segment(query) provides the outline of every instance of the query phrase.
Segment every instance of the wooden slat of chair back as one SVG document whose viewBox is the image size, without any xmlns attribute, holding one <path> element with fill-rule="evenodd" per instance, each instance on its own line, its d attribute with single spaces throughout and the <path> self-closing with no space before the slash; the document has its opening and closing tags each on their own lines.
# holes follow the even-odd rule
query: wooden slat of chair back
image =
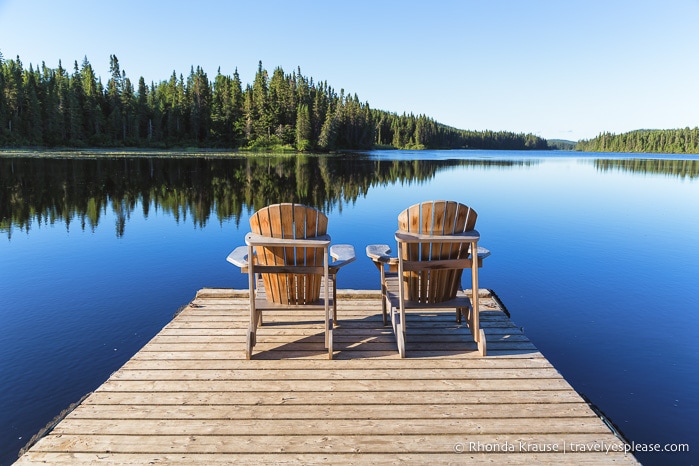
<svg viewBox="0 0 699 466">
<path fill-rule="evenodd" d="M 250 219 L 250 226 L 253 233 L 271 237 L 295 239 L 310 238 L 326 234 L 328 219 L 322 212 L 310 207 L 288 203 L 270 205 L 256 212 Z M 309 304 L 319 301 L 322 275 L 263 273 L 262 277 L 266 291 L 267 299 L 279 304 Z M 323 252 L 317 248 L 291 247 L 265 247 L 257 246 L 256 251 L 256 259 L 260 265 L 278 265 L 323 266 Z"/>
<path fill-rule="evenodd" d="M 447 235 L 471 231 L 475 228 L 477 213 L 468 206 L 452 201 L 428 201 L 408 207 L 398 215 L 398 226 L 400 231 L 419 234 L 438 235 Z M 404 272 L 404 279 L 408 300 L 424 303 L 436 303 L 450 300 L 455 297 L 460 286 L 463 269 L 426 270 L 418 272 Z M 405 245 L 403 261 L 421 261 L 459 259 L 468 258 L 470 243 L 413 243 Z"/>
</svg>

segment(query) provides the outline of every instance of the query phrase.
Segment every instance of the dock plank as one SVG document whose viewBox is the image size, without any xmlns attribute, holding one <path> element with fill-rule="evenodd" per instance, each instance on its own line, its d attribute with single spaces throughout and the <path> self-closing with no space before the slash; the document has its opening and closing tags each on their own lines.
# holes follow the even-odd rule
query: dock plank
<svg viewBox="0 0 699 466">
<path fill-rule="evenodd" d="M 488 342 L 488 357 L 480 357 L 467 327 L 456 323 L 454 313 L 425 311 L 410 313 L 408 358 L 400 359 L 390 328 L 383 327 L 377 291 L 338 290 L 338 324 L 334 331 L 334 360 L 328 360 L 323 345 L 322 315 L 311 312 L 279 312 L 265 316 L 252 360 L 244 360 L 245 332 L 248 322 L 247 291 L 205 289 L 119 370 L 18 459 L 17 464 L 167 463 L 382 464 L 408 463 L 539 464 L 638 464 L 631 454 L 620 451 L 624 444 L 501 309 L 497 299 L 486 290 L 480 290 L 481 320 Z"/>
</svg>

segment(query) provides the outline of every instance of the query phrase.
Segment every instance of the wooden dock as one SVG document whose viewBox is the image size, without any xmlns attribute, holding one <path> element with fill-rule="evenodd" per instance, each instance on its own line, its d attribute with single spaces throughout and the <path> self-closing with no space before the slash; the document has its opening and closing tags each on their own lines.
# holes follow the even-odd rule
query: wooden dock
<svg viewBox="0 0 699 466">
<path fill-rule="evenodd" d="M 467 328 L 456 325 L 453 312 L 408 314 L 408 357 L 400 360 L 390 328 L 382 325 L 379 292 L 343 290 L 338 291 L 338 325 L 334 332 L 335 360 L 328 360 L 323 345 L 322 315 L 280 313 L 266 316 L 252 360 L 244 360 L 245 332 L 248 323 L 247 292 L 204 288 L 169 324 L 103 384 L 17 460 L 17 464 L 131 463 L 348 464 L 442 464 L 481 463 L 510 464 L 638 464 L 633 455 L 619 451 L 624 444 L 506 315 L 495 295 L 481 289 L 481 324 L 487 336 L 488 357 L 481 358 Z"/>
</svg>

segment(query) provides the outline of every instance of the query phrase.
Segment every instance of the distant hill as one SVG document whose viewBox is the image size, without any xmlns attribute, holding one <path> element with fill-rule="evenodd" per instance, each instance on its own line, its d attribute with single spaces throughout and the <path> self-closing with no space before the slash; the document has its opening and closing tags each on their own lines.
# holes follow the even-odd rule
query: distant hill
<svg viewBox="0 0 699 466">
<path fill-rule="evenodd" d="M 559 139 L 548 139 L 547 141 L 549 149 L 556 150 L 570 150 L 570 151 L 574 150 L 577 143 L 576 141 L 565 140 Z"/>
</svg>

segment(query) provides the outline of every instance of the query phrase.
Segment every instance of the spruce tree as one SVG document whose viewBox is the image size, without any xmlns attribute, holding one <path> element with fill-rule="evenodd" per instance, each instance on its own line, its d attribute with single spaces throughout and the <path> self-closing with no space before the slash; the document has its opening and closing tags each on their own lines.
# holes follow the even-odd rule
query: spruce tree
<svg viewBox="0 0 699 466">
<path fill-rule="evenodd" d="M 311 140 L 312 130 L 308 105 L 304 104 L 300 104 L 298 108 L 296 122 L 296 148 L 300 151 L 306 151 L 312 149 Z"/>
</svg>

